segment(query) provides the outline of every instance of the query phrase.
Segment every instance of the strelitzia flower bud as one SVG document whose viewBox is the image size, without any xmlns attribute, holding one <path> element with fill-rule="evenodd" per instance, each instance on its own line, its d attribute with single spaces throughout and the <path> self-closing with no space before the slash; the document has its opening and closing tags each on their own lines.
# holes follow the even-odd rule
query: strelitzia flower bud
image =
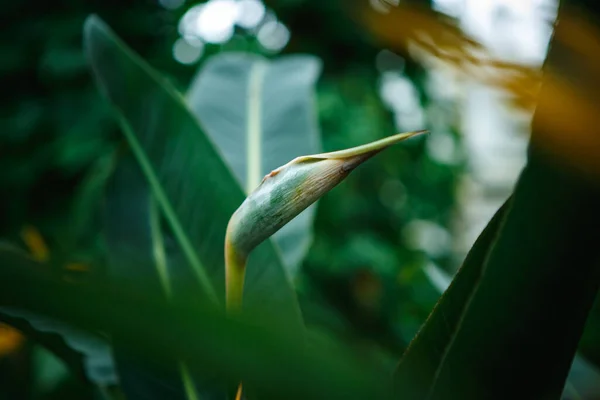
<svg viewBox="0 0 600 400">
<path fill-rule="evenodd" d="M 243 285 L 243 270 L 247 257 L 253 249 L 280 229 L 300 213 L 346 178 L 352 170 L 365 161 L 386 148 L 396 143 L 427 131 L 417 131 L 399 134 L 357 147 L 339 151 L 298 157 L 273 171 L 264 177 L 260 185 L 252 192 L 231 217 L 227 229 L 225 252 L 226 260 L 227 301 L 237 305 L 241 304 L 241 289 Z"/>
</svg>

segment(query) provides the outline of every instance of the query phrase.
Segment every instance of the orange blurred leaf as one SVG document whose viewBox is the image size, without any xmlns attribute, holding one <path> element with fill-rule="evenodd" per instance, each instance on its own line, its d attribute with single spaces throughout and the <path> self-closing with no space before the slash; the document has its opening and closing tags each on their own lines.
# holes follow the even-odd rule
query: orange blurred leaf
<svg viewBox="0 0 600 400">
<path fill-rule="evenodd" d="M 25 340 L 22 334 L 17 330 L 13 328 L 8 325 L 0 323 L 0 358 L 12 353 L 19 349 L 24 341 Z"/>
<path fill-rule="evenodd" d="M 49 251 L 47 246 L 41 234 L 36 228 L 32 226 L 26 225 L 21 230 L 20 234 L 22 239 L 28 248 L 33 258 L 37 261 L 44 262 L 49 259 Z"/>
</svg>

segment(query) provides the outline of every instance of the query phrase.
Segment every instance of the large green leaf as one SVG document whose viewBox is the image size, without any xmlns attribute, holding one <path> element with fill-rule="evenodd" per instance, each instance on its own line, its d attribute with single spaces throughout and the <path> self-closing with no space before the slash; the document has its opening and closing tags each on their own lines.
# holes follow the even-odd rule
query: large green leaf
<svg viewBox="0 0 600 400">
<path fill-rule="evenodd" d="M 437 326 L 429 330 L 445 333 L 430 343 L 424 355 L 414 355 L 416 347 L 409 348 L 406 357 L 418 363 L 425 357 L 439 360 L 439 364 L 433 364 L 433 380 L 406 382 L 398 390 L 417 384 L 428 384 L 415 390 L 429 394 L 427 399 L 495 399 L 516 397 L 543 399 L 559 399 L 600 280 L 600 265 L 593 232 L 600 222 L 598 188 L 532 146 L 529 153 L 528 162 L 516 186 L 509 211 L 504 218 L 500 232 L 485 259 L 482 271 L 476 285 L 461 290 L 467 305 L 463 311 L 458 304 L 447 307 L 436 307 L 424 328 L 425 333 L 434 320 Z M 445 326 L 446 319 L 458 321 L 456 325 Z M 404 371 L 412 366 L 402 361 Z"/>
<path fill-rule="evenodd" d="M 133 285 L 141 280 L 145 281 L 144 290 L 168 301 L 193 301 L 193 286 L 188 283 L 194 281 L 184 257 L 179 248 L 173 245 L 174 241 L 153 197 L 149 186 L 139 165 L 130 153 L 122 158 L 109 186 L 106 205 L 106 238 L 110 276 L 115 282 L 127 282 Z M 210 389 L 211 398 L 223 398 L 215 396 L 223 391 L 206 385 L 194 384 L 186 365 L 176 359 L 165 360 L 160 368 L 140 360 L 139 356 L 123 345 L 120 336 L 113 337 L 115 359 L 117 364 L 122 389 L 130 399 L 187 399 L 206 398 L 206 391 Z"/>
<path fill-rule="evenodd" d="M 167 282 L 166 262 L 157 263 L 157 259 L 163 260 L 164 248 L 162 241 L 153 240 L 160 226 L 156 221 L 159 215 L 149 187 L 139 166 L 131 154 L 119 160 L 119 165 L 112 178 L 108 189 L 105 216 L 109 276 L 112 282 L 127 282 L 134 283 L 144 279 L 146 291 L 165 298 L 170 291 L 162 282 Z M 187 398 L 182 377 L 178 370 L 177 360 L 170 360 L 159 372 L 150 365 L 145 365 L 122 342 L 118 335 L 113 338 L 114 353 L 122 390 L 130 399 L 158 399 L 162 398 L 181 399 Z M 169 268 L 174 269 L 181 265 L 176 266 L 169 263 Z"/>
<path fill-rule="evenodd" d="M 530 399 L 559 399 L 561 395 L 591 308 L 600 285 L 600 255 L 597 249 L 597 228 L 600 224 L 600 188 L 597 171 L 590 168 L 589 159 L 598 156 L 598 127 L 582 119 L 576 128 L 571 128 L 574 118 L 560 101 L 562 95 L 582 95 L 585 107 L 598 102 L 597 77 L 591 73 L 581 52 L 555 39 L 549 52 L 544 78 L 532 124 L 532 133 L 525 167 L 515 185 L 510 208 L 503 219 L 499 234 L 488 253 L 476 284 L 468 293 L 466 307 L 459 312 L 458 324 L 447 328 L 441 325 L 436 329 L 448 331 L 441 343 L 433 343 L 429 351 L 441 357 L 429 386 L 424 389 L 428 400 L 525 398 Z M 429 318 L 443 321 L 446 308 L 437 306 Z M 561 1 L 558 20 L 574 11 Z M 593 12 L 592 2 L 587 2 L 588 11 Z M 565 37 L 559 29 L 557 38 Z"/>
<path fill-rule="evenodd" d="M 599 271 L 598 256 L 594 250 L 593 237 L 587 235 L 600 221 L 597 206 L 599 193 L 595 187 L 532 148 L 527 165 L 517 184 L 509 210 L 498 213 L 475 244 L 464 264 L 401 360 L 396 376 L 396 391 L 411 399 L 495 399 L 515 397 L 549 399 L 560 399 L 588 313 L 598 289 Z"/>
<path fill-rule="evenodd" d="M 243 377 L 244 383 L 258 398 L 317 399 L 342 398 L 346 399 L 389 398 L 388 377 L 374 361 L 355 354 L 348 348 L 332 341 L 316 341 L 308 348 L 284 327 L 276 314 L 265 314 L 265 325 L 257 325 L 253 314 L 231 316 L 205 302 L 166 304 L 163 299 L 150 295 L 141 296 L 132 290 L 132 286 L 117 283 L 89 282 L 76 285 L 38 273 L 39 264 L 14 254 L 0 251 L 0 306 L 16 307 L 67 322 L 80 329 L 88 331 L 104 331 L 121 339 L 124 345 L 147 365 L 155 365 L 159 371 L 165 359 L 183 358 L 191 368 L 206 374 L 213 373 L 235 382 Z M 146 290 L 147 280 L 141 279 L 136 285 L 142 293 L 152 293 L 152 289 Z"/>
<path fill-rule="evenodd" d="M 237 184 L 179 98 L 156 82 L 143 80 L 124 98 L 109 88 L 116 74 L 140 74 L 131 70 L 136 66 L 117 42 L 110 39 L 106 30 L 92 19 L 86 26 L 90 56 L 100 82 L 107 85 L 105 89 L 119 111 L 132 118 L 124 123 L 123 129 L 140 165 L 135 165 L 130 157 L 123 158 L 112 182 L 107 211 L 107 241 L 109 248 L 111 277 L 133 283 L 141 279 L 151 282 L 152 293 L 163 293 L 164 298 L 180 301 L 196 296 L 189 265 L 195 266 L 205 287 L 212 287 L 213 283 L 222 284 L 222 259 L 219 269 L 208 270 L 212 282 L 205 282 L 203 266 L 212 265 L 222 256 L 224 233 L 219 236 L 219 220 L 225 226 L 227 216 L 235 210 L 231 198 L 243 198 Z M 189 398 L 206 397 L 196 393 L 196 386 L 191 381 L 190 373 L 186 365 L 173 358 L 161 372 L 140 362 L 138 357 L 121 344 L 121 340 L 118 336 L 115 340 L 115 352 L 124 389 L 130 396 L 146 398 Z M 278 308 L 292 324 L 297 324 L 298 317 L 291 291 L 272 245 L 268 243 L 262 250 L 262 259 L 248 265 L 255 280 L 249 279 L 246 304 L 251 308 Z M 99 47 L 100 38 L 102 46 L 116 45 L 111 49 L 125 63 L 106 68 L 106 47 Z M 136 93 L 140 93 L 142 104 L 135 112 L 127 101 L 138 102 Z M 278 302 L 281 294 L 288 295 L 288 304 L 268 304 Z M 189 251 L 192 245 L 206 251 L 197 253 Z M 143 120 L 149 107 L 157 107 L 148 115 L 148 121 Z M 131 128 L 142 137 L 128 136 Z M 93 30 L 100 27 L 102 31 L 93 36 Z M 163 118 L 156 120 L 154 114 L 161 114 Z M 202 224 L 209 234 L 203 235 Z M 260 285 L 259 290 L 251 282 Z M 146 94 L 153 92 L 154 98 Z"/>
<path fill-rule="evenodd" d="M 600 371 L 596 368 L 587 360 L 581 354 L 577 354 L 574 359 L 560 400 L 574 400 L 593 399 L 600 398 Z M 452 282 L 452 277 L 433 264 L 429 264 L 425 270 L 425 272 L 433 286 L 443 295 L 450 286 Z M 475 263 L 471 262 L 467 265 L 463 265 L 463 268 L 478 269 L 480 273 L 483 263 Z M 447 319 L 446 322 L 454 327 L 457 323 L 456 319 Z M 498 232 L 499 224 L 491 224 Z M 471 280 L 471 285 L 476 286 L 477 280 Z M 460 308 L 464 309 L 467 305 L 465 301 Z M 461 280 L 469 275 L 463 274 Z M 434 378 L 429 372 L 429 379 Z M 445 303 L 439 305 L 443 308 Z M 486 242 L 491 245 L 491 241 Z M 483 237 L 487 234 L 484 233 Z M 482 248 L 478 245 L 477 247 Z"/>
<path fill-rule="evenodd" d="M 449 286 L 444 292 L 424 325 L 410 344 L 399 364 L 394 376 L 396 392 L 398 396 L 408 399 L 426 399 L 430 388 L 433 386 L 437 371 L 450 344 L 471 295 L 481 277 L 483 266 L 500 228 L 511 202 L 510 197 L 496 213 L 478 238 Z M 444 283 L 442 277 L 442 282 L 437 282 L 436 287 L 443 289 Z M 432 275 L 431 270 L 428 275 Z"/>
<path fill-rule="evenodd" d="M 157 268 L 156 257 L 161 255 L 153 252 L 153 240 L 154 220 L 159 217 L 150 187 L 144 178 L 143 172 L 132 155 L 130 154 L 120 158 L 117 169 L 111 177 L 106 195 L 105 218 L 104 216 L 105 228 L 104 233 L 107 250 L 108 271 L 111 281 L 129 282 L 133 284 L 141 279 L 147 281 L 146 290 L 151 286 L 153 294 L 161 294 L 166 298 L 163 292 L 162 282 L 165 278 L 167 271 Z M 174 268 L 173 274 L 180 272 Z M 171 264 L 169 267 L 180 267 Z"/>
<path fill-rule="evenodd" d="M 158 206 L 204 293 L 214 299 L 222 299 L 224 290 L 224 262 L 223 245 L 227 220 L 244 199 L 243 192 L 211 141 L 204 133 L 195 117 L 190 113 L 181 96 L 171 85 L 122 43 L 99 18 L 92 16 L 85 23 L 84 36 L 86 51 L 99 87 L 113 105 L 124 135 L 143 172 Z M 249 261 L 246 282 L 245 309 L 271 311 L 279 315 L 291 331 L 301 331 L 301 319 L 293 290 L 272 242 L 267 241 L 254 252 Z"/>
<path fill-rule="evenodd" d="M 535 116 L 527 164 L 515 187 L 511 208 L 505 218 L 499 235 L 489 254 L 480 280 L 472 292 L 466 309 L 438 368 L 430 399 L 508 398 L 517 396 L 522 398 L 555 399 L 560 397 L 582 333 L 600 283 L 600 259 L 595 232 L 600 224 L 600 191 L 597 184 L 544 150 L 544 127 Z M 543 88 L 537 112 L 551 112 L 553 105 L 544 102 L 545 93 Z"/>
<path fill-rule="evenodd" d="M 318 153 L 321 149 L 314 99 L 314 86 L 321 68 L 320 60 L 312 56 L 302 55 L 286 56 L 270 61 L 258 55 L 241 53 L 220 53 L 202 65 L 187 94 L 187 100 L 192 110 L 199 119 L 244 188 L 247 195 L 257 188 L 264 175 L 299 156 Z M 273 236 L 282 253 L 283 259 L 288 269 L 294 273 L 309 247 L 311 239 L 311 230 L 315 209 L 315 204 L 299 215 Z"/>
</svg>

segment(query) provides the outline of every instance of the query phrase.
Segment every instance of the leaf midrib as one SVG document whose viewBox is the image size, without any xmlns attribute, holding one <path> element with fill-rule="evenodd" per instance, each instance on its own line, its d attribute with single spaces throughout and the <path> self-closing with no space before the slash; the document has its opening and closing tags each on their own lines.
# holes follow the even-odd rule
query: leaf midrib
<svg viewBox="0 0 600 400">
<path fill-rule="evenodd" d="M 261 117 L 262 109 L 262 89 L 265 75 L 267 68 L 267 64 L 263 61 L 257 61 L 252 64 L 249 76 L 248 87 L 247 121 L 246 128 L 247 154 L 246 161 L 247 165 L 246 194 L 250 193 L 259 185 L 261 180 L 262 134 L 262 121 Z"/>
<path fill-rule="evenodd" d="M 150 222 L 150 227 L 152 242 L 152 250 L 153 260 L 167 300 L 170 301 L 172 297 L 172 292 L 164 244 L 164 240 L 161 229 L 159 209 L 154 196 L 150 196 L 149 208 Z M 179 360 L 178 365 L 186 397 L 189 400 L 199 400 L 194 387 L 190 372 L 187 366 L 183 361 Z"/>
<path fill-rule="evenodd" d="M 184 253 L 209 299 L 218 304 L 216 293 L 212 285 L 206 272 L 196 254 L 190 241 L 184 231 L 167 196 L 162 187 L 156 175 L 152 166 L 140 144 L 130 128 L 126 119 L 118 109 L 114 108 L 120 126 L 150 186 L 154 197 L 161 209 Z"/>
</svg>

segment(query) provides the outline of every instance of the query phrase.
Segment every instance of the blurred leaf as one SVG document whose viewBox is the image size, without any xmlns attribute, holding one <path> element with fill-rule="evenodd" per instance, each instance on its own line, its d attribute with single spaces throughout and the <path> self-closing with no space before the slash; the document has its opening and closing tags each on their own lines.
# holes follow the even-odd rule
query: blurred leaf
<svg viewBox="0 0 600 400">
<path fill-rule="evenodd" d="M 44 394 L 54 391 L 59 387 L 61 382 L 63 382 L 70 377 L 69 371 L 63 362 L 46 349 L 40 345 L 33 347 L 32 354 L 33 374 L 36 376 L 33 378 L 35 397 L 42 397 L 43 399 Z"/>
<path fill-rule="evenodd" d="M 119 165 L 112 178 L 109 187 L 106 212 L 106 235 L 110 277 L 113 282 L 128 282 L 134 285 L 140 281 L 146 282 L 145 291 L 168 300 L 175 300 L 180 302 L 193 301 L 194 285 L 190 285 L 194 277 L 189 271 L 185 257 L 175 245 L 174 239 L 161 219 L 157 204 L 139 166 L 131 153 L 120 159 Z M 132 399 L 185 399 L 206 398 L 207 393 L 197 394 L 185 366 L 175 358 L 165 361 L 159 368 L 151 363 L 140 361 L 140 357 L 123 344 L 120 337 L 113 337 L 115 357 L 123 390 Z M 195 385 L 204 390 L 206 385 Z M 211 396 L 216 392 L 213 387 Z"/>
<path fill-rule="evenodd" d="M 493 226 L 500 223 L 498 214 L 477 241 L 465 264 L 479 260 L 481 271 L 461 269 L 400 363 L 397 389 L 401 394 L 410 391 L 412 398 L 423 398 L 428 394 L 432 399 L 507 398 L 517 393 L 528 398 L 558 398 L 562 391 L 588 312 L 598 288 L 598 258 L 592 250 L 592 238 L 583 235 L 600 221 L 595 209 L 598 194 L 595 188 L 584 181 L 559 169 L 535 149 L 531 149 L 528 164 L 519 180 L 510 210 L 504 217 L 501 231 L 493 246 L 482 245 L 495 236 Z M 579 269 L 575 275 L 570 268 L 576 265 Z M 475 274 L 466 280 L 464 273 Z M 418 378 L 424 370 L 425 381 Z M 458 284 L 467 286 L 458 291 Z"/>
<path fill-rule="evenodd" d="M 80 330 L 67 323 L 39 314 L 22 309 L 10 307 L 0 307 L 0 318 L 6 322 L 17 328 L 29 338 L 47 347 L 58 357 L 64 360 L 77 373 L 80 368 L 85 371 L 85 375 L 89 381 L 100 386 L 109 386 L 116 385 L 118 380 L 113 362 L 110 345 L 106 338 L 98 334 L 94 334 Z M 57 334 L 66 346 L 61 346 L 60 342 L 53 338 Z"/>
<path fill-rule="evenodd" d="M 158 272 L 152 247 L 152 224 L 150 211 L 152 206 L 156 218 L 156 203 L 153 199 L 151 190 L 137 161 L 132 154 L 128 154 L 120 157 L 115 172 L 111 177 L 107 187 L 106 204 L 104 215 L 104 234 L 107 250 L 108 272 L 110 281 L 133 284 L 142 279 L 146 282 L 146 290 L 151 288 L 154 295 L 158 294 L 165 298 L 161 281 L 164 277 L 162 273 L 167 271 Z M 171 275 L 181 275 L 180 264 L 169 265 Z M 184 259 L 184 268 L 190 269 Z M 185 274 L 186 280 L 190 276 Z"/>
<path fill-rule="evenodd" d="M 402 358 L 394 376 L 396 393 L 408 399 L 426 399 L 430 390 L 434 384 L 440 365 L 443 361 L 445 353 L 451 344 L 455 332 L 458 328 L 463 314 L 482 274 L 485 262 L 503 221 L 511 204 L 510 197 L 496 213 L 476 241 L 449 287 L 443 294 L 425 323 L 411 343 Z"/>
<path fill-rule="evenodd" d="M 121 157 L 115 172 L 111 178 L 108 188 L 105 216 L 105 236 L 107 247 L 109 279 L 114 282 L 129 282 L 133 283 L 143 280 L 146 284 L 146 291 L 158 295 L 162 294 L 161 278 L 165 279 L 166 270 L 157 268 L 156 258 L 163 254 L 154 251 L 153 246 L 154 229 L 161 229 L 150 217 L 158 218 L 158 211 L 149 186 L 133 155 L 127 153 L 127 157 Z M 142 363 L 122 342 L 119 336 L 113 337 L 114 353 L 123 392 L 131 399 L 151 399 L 155 398 L 186 399 L 181 376 L 177 368 L 177 360 L 171 360 L 168 365 L 164 365 L 160 374 L 156 372 L 156 368 L 149 363 Z M 182 264 L 168 263 L 171 273 L 179 273 Z M 184 260 L 183 267 L 188 268 Z"/>
<path fill-rule="evenodd" d="M 600 368 L 600 295 L 598 295 L 586 323 L 586 326 L 579 345 L 580 350 L 585 357 L 598 368 Z"/>
<path fill-rule="evenodd" d="M 114 171 L 116 160 L 116 151 L 101 155 L 92 165 L 90 171 L 78 186 L 73 196 L 73 200 L 70 207 L 70 222 L 66 229 L 65 235 L 66 248 L 72 250 L 93 227 L 94 218 L 98 215 L 98 211 L 103 203 L 103 197 L 109 177 Z"/>
<path fill-rule="evenodd" d="M 442 363 L 434 369 L 435 377 L 430 386 L 421 388 L 431 399 L 504 398 L 516 396 L 530 398 L 559 398 L 589 311 L 598 290 L 600 264 L 591 234 L 600 221 L 597 205 L 600 199 L 597 183 L 587 179 L 598 161 L 598 124 L 593 105 L 597 103 L 598 80 L 592 57 L 598 41 L 584 51 L 568 38 L 573 31 L 585 32 L 586 24 L 583 18 L 580 23 L 562 10 L 548 58 L 539 103 L 535 113 L 528 163 L 517 184 L 511 210 L 505 219 L 500 236 L 491 250 L 481 277 L 468 300 L 467 306 L 460 316 L 458 325 L 449 329 L 449 346 L 442 345 L 434 350 Z M 591 44 L 589 39 L 600 37 L 588 30 L 580 44 Z M 430 318 L 444 319 L 443 310 L 435 308 Z M 534 85 L 512 85 L 515 90 L 528 89 Z M 479 66 L 494 64 L 483 62 Z"/>
<path fill-rule="evenodd" d="M 600 61 L 599 28 L 575 2 L 564 3 L 553 31 L 553 40 L 544 71 L 544 85 L 541 90 L 542 75 L 539 69 L 500 60 L 478 42 L 470 38 L 457 26 L 456 22 L 426 8 L 407 4 L 391 6 L 382 0 L 375 0 L 384 8 L 378 12 L 366 5 L 356 18 L 378 39 L 395 49 L 402 50 L 425 65 L 447 68 L 461 75 L 507 91 L 514 105 L 529 112 L 535 108 L 537 125 L 542 127 L 534 139 L 538 148 L 545 149 L 564 162 L 597 178 L 600 174 L 600 158 L 596 156 L 600 150 L 600 139 L 589 127 L 598 125 L 600 120 L 596 111 Z M 536 107 L 538 100 L 545 102 L 545 107 Z"/>
<path fill-rule="evenodd" d="M 125 48 L 100 21 L 92 17 L 86 22 L 86 42 L 90 58 L 100 86 L 114 104 L 121 121 L 123 132 L 140 166 L 135 165 L 131 158 L 121 159 L 120 169 L 114 178 L 107 216 L 107 236 L 111 256 L 110 267 L 114 278 L 136 282 L 143 278 L 154 282 L 152 291 L 172 300 L 192 300 L 198 297 L 187 270 L 191 265 L 209 294 L 223 283 L 223 254 L 224 232 L 227 220 L 243 197 L 238 185 L 175 91 Z M 160 372 L 154 364 L 140 362 L 140 356 L 123 345 L 119 335 L 116 349 L 124 390 L 135 397 L 154 398 L 197 398 L 196 389 L 187 366 L 172 356 Z M 299 313 L 292 290 L 272 244 L 268 242 L 250 262 L 247 287 L 249 308 L 276 309 L 289 324 L 289 328 L 298 332 Z M 198 384 L 203 398 L 205 384 Z M 200 382 L 206 383 L 208 374 Z M 121 85 L 126 78 L 126 89 Z"/>
<path fill-rule="evenodd" d="M 74 48 L 48 48 L 43 55 L 40 64 L 40 72 L 47 78 L 62 78 L 79 73 L 84 70 L 86 66 L 84 57 L 78 48 L 72 47 Z"/>
<path fill-rule="evenodd" d="M 254 313 L 233 317 L 205 302 L 192 304 L 167 304 L 161 299 L 151 295 L 142 296 L 132 293 L 131 287 L 112 283 L 108 285 L 95 282 L 78 285 L 67 284 L 46 274 L 38 274 L 39 265 L 14 252 L 2 251 L 0 257 L 0 305 L 26 309 L 36 313 L 67 321 L 81 329 L 93 331 L 100 330 L 119 337 L 129 349 L 142 357 L 141 361 L 160 366 L 165 359 L 181 356 L 191 368 L 197 368 L 200 373 L 213 373 L 232 381 L 243 378 L 244 382 L 258 398 L 315 399 L 342 398 L 346 399 L 389 398 L 388 376 L 378 365 L 368 362 L 333 341 L 315 342 L 308 348 L 283 326 L 277 314 L 262 314 L 267 322 L 260 326 L 256 324 Z M 145 281 L 141 280 L 137 284 L 145 294 Z"/>
<path fill-rule="evenodd" d="M 201 284 L 204 293 L 213 298 L 222 298 L 224 282 L 224 257 L 223 246 L 227 221 L 244 198 L 243 192 L 217 152 L 183 102 L 181 95 L 156 72 L 122 43 L 99 18 L 92 16 L 86 22 L 84 32 L 86 50 L 100 89 L 112 103 L 121 125 L 122 131 L 142 170 L 154 197 L 177 242 Z M 301 324 L 298 306 L 292 288 L 272 243 L 268 240 L 255 251 L 249 261 L 246 284 L 245 308 L 266 311 L 273 311 L 280 315 L 291 331 L 301 332 Z"/>
<path fill-rule="evenodd" d="M 271 61 L 257 55 L 238 53 L 220 53 L 202 65 L 188 92 L 187 100 L 192 110 L 206 129 L 206 133 L 217 146 L 248 195 L 259 186 L 263 177 L 296 157 L 320 152 L 321 148 L 314 101 L 314 87 L 321 68 L 320 60 L 311 56 L 287 56 Z M 282 257 L 288 270 L 294 275 L 311 242 L 311 233 L 315 210 L 315 206 L 311 206 L 291 221 L 273 236 L 282 253 Z"/>
<path fill-rule="evenodd" d="M 565 387 L 562 395 L 561 400 L 595 400 L 600 399 L 600 371 L 586 360 L 585 358 L 578 354 L 574 357 Z"/>
<path fill-rule="evenodd" d="M 16 307 L 8 307 L 0 306 L 0 320 L 16 328 L 28 338 L 37 342 L 51 351 L 68 365 L 75 374 L 100 386 L 111 386 L 117 384 L 117 378 L 114 367 L 109 343 L 106 337 L 99 334 L 82 330 L 56 318 Z M 2 243 L 0 250 L 1 254 L 7 254 L 25 264 L 31 263 L 30 258 L 16 247 L 9 244 Z M 41 267 L 42 263 L 29 273 L 36 273 L 43 277 L 50 278 L 50 269 Z M 6 268 L 3 263 L 2 268 Z"/>
<path fill-rule="evenodd" d="M 16 351 L 24 344 L 24 337 L 19 331 L 8 325 L 0 323 L 0 359 Z"/>
<path fill-rule="evenodd" d="M 516 393 L 527 398 L 558 398 L 561 393 L 600 280 L 600 260 L 595 249 L 595 236 L 590 234 L 600 222 L 600 214 L 597 208 L 600 196 L 597 186 L 559 165 L 534 144 L 529 151 L 528 162 L 516 186 L 510 210 L 505 218 L 498 238 L 488 254 L 481 277 L 471 293 L 466 309 L 461 313 L 460 324 L 451 333 L 451 342 L 444 352 L 442 362 L 436 370 L 436 377 L 430 393 L 431 399 L 508 398 Z"/>
<path fill-rule="evenodd" d="M 374 0 L 369 4 L 361 4 L 355 18 L 374 36 L 380 41 L 397 50 L 407 51 L 410 44 L 417 44 L 433 55 L 437 57 L 451 61 L 459 61 L 469 59 L 473 51 L 479 51 L 483 49 L 482 45 L 470 38 L 457 26 L 456 22 L 449 17 L 424 6 L 408 2 L 403 2 L 396 6 L 392 5 L 385 0 Z M 384 8 L 380 10 L 373 6 L 374 2 Z"/>
<path fill-rule="evenodd" d="M 600 371 L 592 365 L 580 354 L 576 354 L 573 360 L 561 399 L 563 400 L 594 399 L 600 398 Z M 425 271 L 433 286 L 436 287 L 442 295 L 452 283 L 452 278 L 438 267 L 430 263 L 426 268 Z M 477 265 L 481 271 L 482 263 Z M 588 318 L 588 327 L 591 318 Z M 471 264 L 471 269 L 476 265 Z M 461 305 L 464 308 L 466 304 Z"/>
<path fill-rule="evenodd" d="M 20 235 L 28 250 L 31 256 L 37 261 L 43 262 L 48 261 L 50 257 L 50 253 L 47 245 L 40 232 L 33 226 L 27 225 L 21 229 Z"/>
<path fill-rule="evenodd" d="M 10 307 L 0 307 L 0 320 L 16 328 L 30 339 L 35 341 L 47 348 L 64 361 L 76 375 L 101 387 L 115 386 L 118 382 L 108 339 L 101 334 L 82 331 L 63 321 L 22 309 Z M 16 246 L 4 242 L 0 244 L 0 251 L 12 253 L 26 259 L 30 256 L 34 260 L 42 262 L 45 267 L 38 270 L 40 274 L 53 274 L 54 268 L 48 266 L 48 252 L 45 242 L 36 229 L 32 227 L 26 227 L 23 232 L 25 241 L 33 254 L 29 256 L 24 253 Z"/>
<path fill-rule="evenodd" d="M 600 136 L 595 128 L 600 122 L 597 111 L 598 94 L 600 85 L 600 65 L 599 50 L 600 30 L 588 14 L 584 14 L 579 10 L 574 10 L 573 4 L 565 2 L 558 19 L 560 21 L 555 28 L 552 45 L 547 57 L 547 64 L 544 69 L 544 81 L 538 95 L 539 103 L 536 112 L 535 127 L 539 133 L 531 138 L 539 148 L 543 149 L 570 168 L 583 172 L 596 180 L 600 177 Z"/>
<path fill-rule="evenodd" d="M 574 107 L 594 119 L 591 109 L 598 99 L 598 80 L 594 67 L 590 71 L 586 58 L 562 41 L 568 34 L 561 25 L 570 16 L 561 9 L 558 18 L 560 22 L 548 56 L 541 92 L 533 121 L 527 163 L 516 184 L 511 207 L 503 222 L 500 233 L 485 262 L 482 275 L 468 302 L 436 373 L 429 399 L 507 398 L 517 396 L 525 398 L 559 399 L 600 284 L 600 260 L 594 233 L 600 223 L 600 189 L 597 180 L 590 179 L 590 160 L 597 162 L 599 134 L 593 119 L 569 118 L 575 104 L 560 105 L 566 100 L 574 103 L 573 98 L 565 95 L 576 92 L 583 93 L 583 108 Z M 574 155 L 575 148 L 582 152 L 565 164 L 565 155 Z"/>
</svg>

